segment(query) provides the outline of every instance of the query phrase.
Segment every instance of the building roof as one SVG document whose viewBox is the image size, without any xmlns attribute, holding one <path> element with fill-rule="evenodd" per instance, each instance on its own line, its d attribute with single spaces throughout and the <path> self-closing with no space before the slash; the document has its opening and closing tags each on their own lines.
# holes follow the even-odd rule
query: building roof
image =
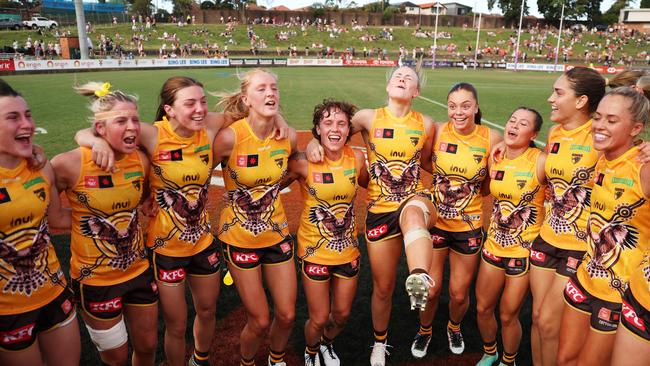
<svg viewBox="0 0 650 366">
<path fill-rule="evenodd" d="M 268 10 L 281 11 L 290 11 L 291 9 L 283 5 L 279 5 L 271 8 Z"/>
<path fill-rule="evenodd" d="M 440 6 L 441 8 L 445 8 L 447 7 L 442 4 L 437 2 L 433 2 L 433 3 L 420 4 L 419 7 L 422 9 L 434 8 L 432 7 Z"/>
<path fill-rule="evenodd" d="M 455 2 L 449 2 L 451 3 L 447 3 L 441 4 L 447 6 L 452 5 L 458 8 L 465 8 L 472 9 L 472 7 L 462 4 Z"/>
</svg>

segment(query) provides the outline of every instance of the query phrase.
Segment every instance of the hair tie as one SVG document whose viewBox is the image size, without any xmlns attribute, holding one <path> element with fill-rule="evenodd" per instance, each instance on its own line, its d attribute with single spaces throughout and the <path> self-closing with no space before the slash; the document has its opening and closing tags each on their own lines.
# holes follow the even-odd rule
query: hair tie
<svg viewBox="0 0 650 366">
<path fill-rule="evenodd" d="M 102 88 L 101 89 L 94 92 L 95 96 L 96 96 L 99 98 L 103 97 L 109 94 L 110 92 L 111 84 L 107 82 L 102 84 Z"/>
</svg>

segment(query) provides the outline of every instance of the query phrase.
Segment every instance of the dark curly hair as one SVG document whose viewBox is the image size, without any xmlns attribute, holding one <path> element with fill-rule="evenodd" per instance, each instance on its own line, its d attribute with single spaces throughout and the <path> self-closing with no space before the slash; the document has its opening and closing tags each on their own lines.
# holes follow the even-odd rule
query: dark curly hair
<svg viewBox="0 0 650 366">
<path fill-rule="evenodd" d="M 315 138 L 320 141 L 320 136 L 317 132 L 316 127 L 324 118 L 329 117 L 330 113 L 336 111 L 340 111 L 345 114 L 348 120 L 348 126 L 351 132 L 352 130 L 352 125 L 351 120 L 357 109 L 355 105 L 342 101 L 338 101 L 331 99 L 324 99 L 322 102 L 314 107 L 312 133 Z M 348 133 L 346 143 L 350 138 L 352 133 Z"/>
</svg>

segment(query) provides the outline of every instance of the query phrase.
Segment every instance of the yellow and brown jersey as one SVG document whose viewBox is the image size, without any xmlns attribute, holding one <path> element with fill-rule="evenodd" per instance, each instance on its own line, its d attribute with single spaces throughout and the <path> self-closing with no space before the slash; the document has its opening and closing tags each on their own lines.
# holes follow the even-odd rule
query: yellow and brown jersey
<svg viewBox="0 0 650 366">
<path fill-rule="evenodd" d="M 147 231 L 147 246 L 153 249 L 160 254 L 173 257 L 186 257 L 199 253 L 209 246 L 213 241 L 206 204 L 212 169 L 212 144 L 205 130 L 197 131 L 192 137 L 183 137 L 176 134 L 167 119 L 154 123 L 158 130 L 158 143 L 151 157 L 151 169 L 149 180 L 152 193 L 159 208 L 157 215 L 149 223 Z"/>
<path fill-rule="evenodd" d="M 65 192 L 72 209 L 72 224 L 70 273 L 72 278 L 82 283 L 97 286 L 107 286 L 128 281 L 146 270 L 149 266 L 144 249 L 143 233 L 139 224 L 138 207 L 144 187 L 144 169 L 138 152 L 133 152 L 116 162 L 117 173 L 108 174 L 93 162 L 91 149 L 81 147 L 81 167 L 78 181 Z"/>
<path fill-rule="evenodd" d="M 355 224 L 355 202 L 358 174 L 354 151 L 347 145 L 343 151 L 343 156 L 337 161 L 330 161 L 327 157 L 323 163 L 309 163 L 307 177 L 301 184 L 302 194 L 305 202 L 298 231 L 298 254 L 300 258 L 312 263 L 326 265 L 338 265 L 348 263 L 359 257 L 359 252 Z"/>
<path fill-rule="evenodd" d="M 483 223 L 481 186 L 487 175 L 487 159 L 491 148 L 490 135 L 490 128 L 478 124 L 471 134 L 462 136 L 456 133 L 452 123 L 447 122 L 439 130 L 433 149 L 435 169 L 433 176 L 434 203 L 438 211 L 438 219 L 436 223 L 436 227 L 443 230 L 453 232 L 463 232 L 477 229 L 482 227 Z"/>
<path fill-rule="evenodd" d="M 369 203 L 368 210 L 373 213 L 383 213 L 396 211 L 403 202 L 424 189 L 420 174 L 420 167 L 421 151 L 427 137 L 425 132 L 423 116 L 419 112 L 411 111 L 403 117 L 394 117 L 386 107 L 375 110 L 375 116 L 367 136 L 370 179 L 367 190 Z"/>
<path fill-rule="evenodd" d="M 643 164 L 636 159 L 640 151 L 634 147 L 616 159 L 609 162 L 604 156 L 600 158 L 595 168 L 593 189 L 591 195 L 591 203 L 587 226 L 588 243 L 586 255 L 577 272 L 578 279 L 584 288 L 594 296 L 607 301 L 620 303 L 622 294 L 627 287 L 630 275 L 637 267 L 650 247 L 650 204 L 644 194 L 640 182 L 640 169 Z"/>
<path fill-rule="evenodd" d="M 270 136 L 261 141 L 253 132 L 246 119 L 242 119 L 229 126 L 235 134 L 235 144 L 223 170 L 225 189 L 225 199 L 227 203 L 220 216 L 218 236 L 221 241 L 241 248 L 256 249 L 268 247 L 286 240 L 289 233 L 287 220 L 280 198 L 280 181 L 287 173 L 287 163 L 291 150 L 290 139 L 277 140 Z"/>
<path fill-rule="evenodd" d="M 37 309 L 52 301 L 64 290 L 66 283 L 49 236 L 46 214 L 50 199 L 50 183 L 42 171 L 31 171 L 24 160 L 15 169 L 0 169 L 0 315 L 19 314 Z"/>
<path fill-rule="evenodd" d="M 650 252 L 646 252 L 645 256 L 637 268 L 632 271 L 629 281 L 629 286 L 633 295 L 637 302 L 642 305 L 645 310 L 650 310 Z"/>
<path fill-rule="evenodd" d="M 493 164 L 491 170 L 490 191 L 495 201 L 487 239 L 485 247 L 488 251 L 496 256 L 514 258 L 528 257 L 531 244 L 538 235 L 543 220 L 544 208 L 544 187 L 539 182 L 537 174 L 537 162 L 541 151 L 536 148 L 528 148 L 523 154 L 514 159 L 503 159 Z"/>
<path fill-rule="evenodd" d="M 545 220 L 540 231 L 540 236 L 548 243 L 560 249 L 582 251 L 586 250 L 587 235 L 586 228 L 593 177 L 593 171 L 598 159 L 598 153 L 593 147 L 591 128 L 593 124 L 591 120 L 579 127 L 570 131 L 564 130 L 561 126 L 552 130 L 549 136 L 548 155 L 545 165 L 545 171 L 549 188 L 551 192 L 550 209 L 546 212 Z"/>
</svg>

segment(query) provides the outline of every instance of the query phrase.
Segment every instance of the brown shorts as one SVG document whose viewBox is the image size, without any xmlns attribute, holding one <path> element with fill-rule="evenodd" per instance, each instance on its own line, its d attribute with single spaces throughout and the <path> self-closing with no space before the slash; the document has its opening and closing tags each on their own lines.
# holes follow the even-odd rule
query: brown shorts
<svg viewBox="0 0 650 366">
<path fill-rule="evenodd" d="M 117 318 L 122 315 L 123 305 L 127 304 L 136 305 L 148 305 L 155 304 L 158 300 L 158 292 L 151 268 L 149 268 L 139 275 L 129 280 L 122 283 L 106 286 L 96 286 L 83 284 L 73 280 L 73 287 L 77 302 L 86 313 L 94 318 L 105 320 Z"/>
<path fill-rule="evenodd" d="M 236 246 L 224 243 L 224 253 L 225 261 L 239 269 L 254 269 L 261 265 L 267 265 L 280 264 L 292 260 L 294 252 L 293 247 L 293 241 L 290 239 L 269 247 L 256 249 L 241 248 Z"/>
<path fill-rule="evenodd" d="M 357 258 L 350 262 L 338 265 L 324 265 L 312 263 L 304 260 L 299 261 L 299 262 L 303 275 L 313 281 L 329 281 L 334 276 L 346 279 L 354 278 L 358 276 L 360 269 L 360 258 Z"/>
<path fill-rule="evenodd" d="M 187 257 L 172 257 L 159 254 L 154 252 L 151 261 L 154 268 L 154 273 L 155 279 L 161 282 L 172 284 L 182 283 L 185 279 L 187 275 L 202 276 L 207 276 L 217 273 L 221 267 L 221 256 L 220 247 L 216 238 L 210 246 L 195 255 Z"/>
<path fill-rule="evenodd" d="M 548 243 L 538 236 L 534 241 L 531 248 L 530 261 L 531 265 L 541 268 L 555 270 L 557 274 L 561 275 L 565 277 L 570 277 L 576 273 L 578 267 L 582 261 L 585 251 L 566 250 L 558 248 Z"/>
<path fill-rule="evenodd" d="M 46 305 L 38 309 L 23 313 L 10 315 L 0 315 L 0 351 L 18 351 L 26 349 L 34 343 L 38 334 L 55 328 L 61 324 L 66 322 L 75 312 L 74 300 L 72 292 L 67 286 L 62 293 L 56 298 Z"/>
</svg>

